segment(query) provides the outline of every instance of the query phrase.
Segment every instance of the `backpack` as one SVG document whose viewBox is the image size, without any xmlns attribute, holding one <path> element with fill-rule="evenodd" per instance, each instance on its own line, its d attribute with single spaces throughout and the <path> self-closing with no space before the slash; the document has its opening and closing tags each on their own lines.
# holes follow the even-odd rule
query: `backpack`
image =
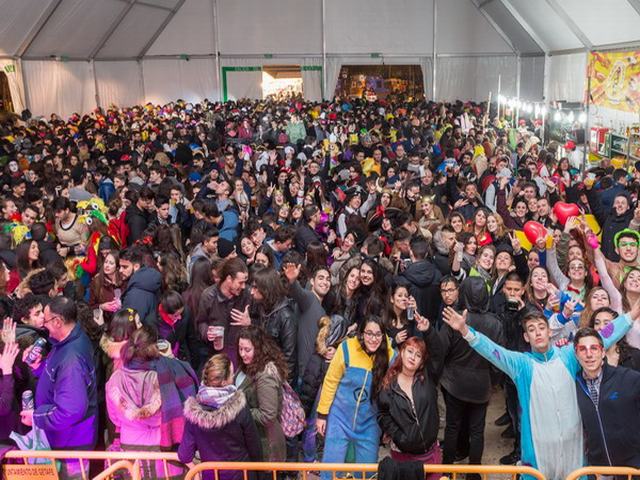
<svg viewBox="0 0 640 480">
<path fill-rule="evenodd" d="M 302 432 L 305 426 L 305 413 L 298 395 L 296 393 L 289 384 L 288 382 L 284 382 L 282 386 L 283 397 L 282 398 L 282 405 L 280 417 L 280 423 L 286 438 L 294 438 Z"/>
</svg>

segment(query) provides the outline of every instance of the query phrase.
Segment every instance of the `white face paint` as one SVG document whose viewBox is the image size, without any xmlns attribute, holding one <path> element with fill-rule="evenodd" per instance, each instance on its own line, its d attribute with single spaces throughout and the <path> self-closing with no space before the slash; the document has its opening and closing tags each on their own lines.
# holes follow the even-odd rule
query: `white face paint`
<svg viewBox="0 0 640 480">
<path fill-rule="evenodd" d="M 11 173 L 15 173 L 17 172 L 19 167 L 17 163 L 18 162 L 12 161 L 10 162 L 9 162 L 8 166 Z"/>
</svg>

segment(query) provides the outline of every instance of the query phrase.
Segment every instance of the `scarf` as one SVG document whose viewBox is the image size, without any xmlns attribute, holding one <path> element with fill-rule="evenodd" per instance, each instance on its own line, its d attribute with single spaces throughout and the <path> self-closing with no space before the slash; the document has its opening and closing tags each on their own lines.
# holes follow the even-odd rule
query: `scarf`
<svg viewBox="0 0 640 480">
<path fill-rule="evenodd" d="M 149 361 L 145 361 L 134 359 L 126 367 L 132 370 L 151 370 L 156 371 L 158 380 L 161 398 L 161 410 L 162 420 L 160 445 L 161 449 L 175 449 L 182 439 L 185 421 L 183 413 L 183 405 L 187 398 L 196 394 L 196 386 L 198 382 L 196 375 L 190 366 L 185 362 L 175 359 L 162 357 Z"/>
<path fill-rule="evenodd" d="M 234 384 L 221 387 L 211 387 L 201 384 L 196 397 L 198 402 L 203 405 L 217 409 L 223 406 L 238 390 Z"/>
<path fill-rule="evenodd" d="M 172 327 L 180 320 L 178 318 L 174 319 L 171 318 L 170 314 L 166 313 L 161 303 L 158 307 L 158 312 L 161 319 L 167 324 Z"/>
</svg>

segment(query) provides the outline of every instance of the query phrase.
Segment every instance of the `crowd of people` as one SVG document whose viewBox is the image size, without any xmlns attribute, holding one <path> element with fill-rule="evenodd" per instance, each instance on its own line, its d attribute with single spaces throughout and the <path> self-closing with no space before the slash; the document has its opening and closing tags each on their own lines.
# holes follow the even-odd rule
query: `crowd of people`
<svg viewBox="0 0 640 480">
<path fill-rule="evenodd" d="M 482 464 L 487 406 L 496 385 L 504 390 L 504 415 L 496 421 L 514 438 L 513 449 L 500 463 L 532 465 L 550 479 L 559 479 L 585 464 L 640 467 L 640 232 L 640 162 L 627 170 L 613 168 L 606 159 L 581 171 L 562 156 L 561 145 L 540 142 L 540 122 L 491 119 L 484 105 L 458 102 L 340 100 L 312 104 L 296 98 L 287 100 L 185 103 L 99 110 L 69 118 L 10 119 L 0 125 L 0 217 L 0 318 L 4 318 L 0 362 L 0 443 L 58 450 L 149 450 L 177 452 L 180 462 L 168 466 L 173 476 L 195 461 L 284 461 L 377 463 L 382 443 L 396 462 Z M 61 478 L 75 478 L 86 466 L 77 461 L 61 462 Z M 165 473 L 161 463 L 145 462 L 146 478 Z M 241 472 L 222 472 L 222 480 L 243 478 Z"/>
</svg>

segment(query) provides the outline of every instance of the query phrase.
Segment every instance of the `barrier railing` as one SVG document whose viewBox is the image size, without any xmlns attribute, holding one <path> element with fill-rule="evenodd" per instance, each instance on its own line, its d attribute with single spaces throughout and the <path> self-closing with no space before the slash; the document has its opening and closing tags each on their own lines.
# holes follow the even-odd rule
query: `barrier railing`
<svg viewBox="0 0 640 480">
<path fill-rule="evenodd" d="M 300 472 L 303 480 L 308 480 L 310 472 L 331 472 L 334 480 L 338 472 L 351 472 L 355 478 L 363 478 L 368 473 L 376 473 L 378 468 L 378 464 L 331 464 L 327 463 L 249 462 L 203 462 L 191 468 L 185 477 L 185 480 L 194 480 L 198 474 L 207 471 L 213 471 L 215 480 L 219 480 L 219 471 L 242 471 L 244 480 L 248 480 L 248 473 L 254 471 L 271 472 L 272 480 L 277 480 L 279 472 Z M 459 474 L 466 474 L 473 473 L 481 475 L 485 480 L 487 475 L 509 475 L 515 480 L 517 475 L 528 475 L 538 480 L 546 480 L 543 474 L 534 468 L 523 466 L 462 465 L 424 465 L 425 474 L 438 474 L 449 476 L 452 480 L 456 480 Z"/>
<path fill-rule="evenodd" d="M 93 480 L 105 480 L 111 477 L 115 473 L 123 469 L 127 470 L 130 476 L 130 480 L 140 480 L 139 468 L 136 468 L 130 461 L 124 460 L 119 460 L 114 463 L 108 468 L 98 475 L 93 478 Z"/>
<path fill-rule="evenodd" d="M 78 460 L 81 466 L 83 480 L 88 480 L 88 472 L 84 469 L 82 460 L 97 460 L 106 462 L 106 469 L 93 480 L 104 480 L 118 470 L 127 469 L 133 480 L 138 480 L 145 477 L 140 473 L 144 463 L 149 461 L 162 462 L 164 478 L 168 480 L 172 476 L 169 471 L 169 462 L 178 462 L 177 454 L 169 452 L 127 451 L 120 452 L 60 451 L 26 451 L 14 450 L 6 453 L 5 459 L 22 459 L 26 463 L 28 459 L 71 460 Z M 278 472 L 300 472 L 302 480 L 310 479 L 310 472 L 331 472 L 331 477 L 335 480 L 337 474 L 343 472 L 358 473 L 354 477 L 361 478 L 378 471 L 378 464 L 356 464 L 352 463 L 342 464 L 316 463 L 261 462 L 203 462 L 193 467 L 186 473 L 185 480 L 193 480 L 201 472 L 214 471 L 214 478 L 218 480 L 220 471 L 242 471 L 244 480 L 248 480 L 248 473 L 257 471 L 270 472 L 273 479 L 277 480 Z M 460 465 L 424 465 L 425 474 L 435 473 L 448 476 L 453 480 L 457 480 L 459 474 L 476 473 L 486 479 L 488 475 L 507 475 L 515 480 L 517 475 L 528 475 L 538 480 L 546 480 L 543 474 L 534 468 L 522 466 Z M 640 474 L 638 470 L 624 468 L 622 474 Z M 581 474 L 566 480 L 577 480 Z"/>
<path fill-rule="evenodd" d="M 77 460 L 79 463 L 80 473 L 83 480 L 89 480 L 89 473 L 85 467 L 84 460 L 90 461 L 92 460 L 105 461 L 107 470 L 111 468 L 120 461 L 125 461 L 131 466 L 138 476 L 134 479 L 141 478 L 141 468 L 145 468 L 145 463 L 152 462 L 160 462 L 160 471 L 158 475 L 164 474 L 164 479 L 169 480 L 172 476 L 169 470 L 169 462 L 178 462 L 177 454 L 172 452 L 125 451 L 119 452 L 91 451 L 50 451 L 13 450 L 6 452 L 4 459 L 23 460 L 25 464 L 30 459 L 48 459 L 52 461 L 59 460 Z M 120 469 L 127 467 L 121 466 Z"/>
<path fill-rule="evenodd" d="M 603 476 L 625 476 L 630 479 L 634 476 L 640 476 L 640 469 L 629 467 L 600 467 L 593 466 L 589 467 L 585 467 L 574 471 L 567 476 L 566 480 L 577 480 L 581 477 L 590 475 L 594 475 L 598 480 Z"/>
</svg>

